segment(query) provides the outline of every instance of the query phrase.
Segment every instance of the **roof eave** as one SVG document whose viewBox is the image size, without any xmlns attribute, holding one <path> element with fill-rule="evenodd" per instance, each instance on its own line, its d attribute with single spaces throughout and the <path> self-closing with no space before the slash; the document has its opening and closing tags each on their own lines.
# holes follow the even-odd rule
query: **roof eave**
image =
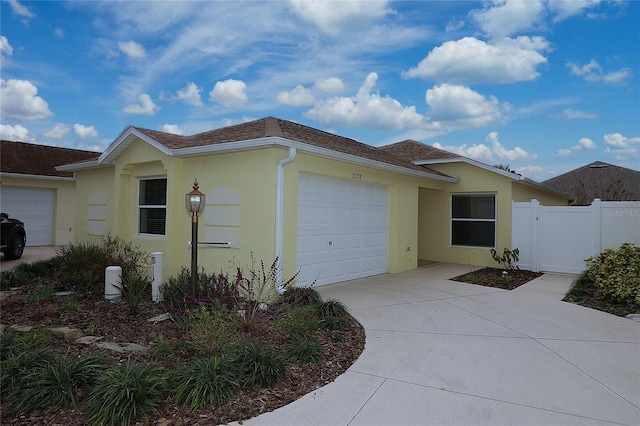
<svg viewBox="0 0 640 426">
<path fill-rule="evenodd" d="M 257 139 L 232 142 L 177 149 L 173 150 L 173 154 L 177 157 L 186 157 L 227 152 L 234 152 L 252 149 L 257 149 L 271 147 L 294 148 L 300 152 L 304 152 L 310 154 L 375 168 L 413 176 L 435 180 L 448 183 L 457 183 L 460 179 L 453 177 L 443 176 L 391 164 L 337 151 L 279 137 L 266 137 Z"/>
<path fill-rule="evenodd" d="M 74 163 L 58 166 L 55 167 L 56 170 L 64 172 L 73 172 L 81 170 L 85 170 L 94 168 L 105 167 L 109 167 L 111 164 L 100 164 L 98 159 L 86 162 Z"/>
<path fill-rule="evenodd" d="M 19 173 L 0 172 L 0 177 L 14 178 L 33 179 L 51 180 L 62 181 L 76 181 L 75 177 L 54 176 L 44 175 L 23 174 Z M 63 171 L 62 169 L 58 171 Z"/>
<path fill-rule="evenodd" d="M 100 156 L 98 160 L 98 164 L 110 164 L 133 143 L 136 138 L 142 140 L 166 155 L 171 156 L 173 155 L 173 151 L 169 148 L 135 128 L 129 125 Z"/>
</svg>

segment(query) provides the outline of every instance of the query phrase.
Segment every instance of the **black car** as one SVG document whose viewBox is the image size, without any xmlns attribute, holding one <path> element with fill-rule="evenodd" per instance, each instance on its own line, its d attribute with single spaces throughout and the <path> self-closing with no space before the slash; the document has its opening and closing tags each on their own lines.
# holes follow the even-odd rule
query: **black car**
<svg viewBox="0 0 640 426">
<path fill-rule="evenodd" d="M 17 219 L 10 218 L 6 213 L 0 213 L 0 222 L 1 226 L 0 239 L 0 248 L 6 260 L 13 260 L 18 259 L 22 256 L 26 242 L 26 233 L 23 222 Z"/>
</svg>

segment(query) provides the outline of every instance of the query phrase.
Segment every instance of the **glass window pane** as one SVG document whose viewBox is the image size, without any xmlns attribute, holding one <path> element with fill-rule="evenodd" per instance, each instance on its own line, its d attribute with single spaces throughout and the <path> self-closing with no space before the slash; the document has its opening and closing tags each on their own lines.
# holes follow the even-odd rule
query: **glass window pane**
<svg viewBox="0 0 640 426">
<path fill-rule="evenodd" d="M 139 203 L 141 205 L 166 205 L 166 195 L 167 179 L 151 179 L 149 180 L 140 180 Z"/>
<path fill-rule="evenodd" d="M 462 195 L 452 195 L 452 218 L 478 219 L 495 219 L 495 195 L 491 194 L 479 195 L 466 194 Z"/>
<path fill-rule="evenodd" d="M 144 234 L 165 235 L 166 209 L 162 208 L 140 208 L 140 215 L 139 232 Z"/>
<path fill-rule="evenodd" d="M 495 221 L 486 222 L 460 221 L 452 220 L 452 245 L 483 247 L 495 247 Z"/>
</svg>

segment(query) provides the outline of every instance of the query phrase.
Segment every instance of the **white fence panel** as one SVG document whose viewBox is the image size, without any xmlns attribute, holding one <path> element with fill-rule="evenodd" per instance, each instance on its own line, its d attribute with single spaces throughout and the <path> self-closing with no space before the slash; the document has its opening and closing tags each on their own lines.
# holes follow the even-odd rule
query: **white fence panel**
<svg viewBox="0 0 640 426">
<path fill-rule="evenodd" d="M 512 248 L 518 248 L 520 252 L 519 266 L 524 270 L 570 273 L 579 273 L 585 269 L 584 260 L 609 248 L 617 249 L 621 244 L 628 242 L 640 246 L 640 202 L 602 202 L 597 199 L 588 207 L 545 207 L 540 205 L 537 200 L 523 203 L 515 201 L 512 205 Z"/>
</svg>

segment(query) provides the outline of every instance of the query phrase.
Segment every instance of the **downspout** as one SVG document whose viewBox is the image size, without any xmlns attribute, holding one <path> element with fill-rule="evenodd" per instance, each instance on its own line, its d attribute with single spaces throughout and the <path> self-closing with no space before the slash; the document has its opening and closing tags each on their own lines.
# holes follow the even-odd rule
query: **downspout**
<svg viewBox="0 0 640 426">
<path fill-rule="evenodd" d="M 282 284 L 282 257 L 283 235 L 284 228 L 283 223 L 284 197 L 284 167 L 295 160 L 296 154 L 296 148 L 292 147 L 289 147 L 289 153 L 287 157 L 279 161 L 277 167 L 276 198 L 276 219 L 275 242 L 275 252 L 277 260 L 277 264 L 275 288 L 279 294 L 283 294 L 285 291 Z"/>
</svg>

